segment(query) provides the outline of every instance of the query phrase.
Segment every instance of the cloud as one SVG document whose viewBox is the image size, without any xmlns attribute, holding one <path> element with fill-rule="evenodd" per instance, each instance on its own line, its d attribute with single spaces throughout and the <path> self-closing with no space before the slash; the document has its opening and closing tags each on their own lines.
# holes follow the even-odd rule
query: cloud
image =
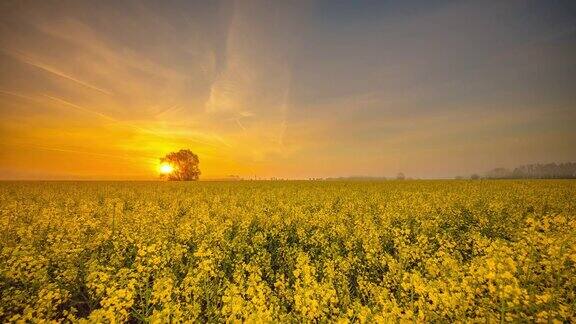
<svg viewBox="0 0 576 324">
<path fill-rule="evenodd" d="M 275 138 L 277 143 L 281 143 L 287 127 L 291 81 L 291 67 L 300 42 L 298 35 L 302 33 L 304 27 L 302 23 L 308 8 L 305 6 L 287 5 L 262 1 L 236 1 L 227 34 L 224 61 L 210 88 L 210 95 L 206 103 L 206 112 L 213 114 L 223 114 L 233 118 L 238 126 L 244 133 L 253 128 L 260 128 L 257 137 Z M 275 126 L 261 129 L 261 123 Z"/>
</svg>

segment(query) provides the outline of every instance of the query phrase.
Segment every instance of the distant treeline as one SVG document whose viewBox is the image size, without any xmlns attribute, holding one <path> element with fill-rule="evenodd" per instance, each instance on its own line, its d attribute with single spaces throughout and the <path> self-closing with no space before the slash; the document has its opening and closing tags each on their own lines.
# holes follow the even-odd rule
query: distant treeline
<svg viewBox="0 0 576 324">
<path fill-rule="evenodd" d="M 404 173 L 400 172 L 395 176 L 397 177 L 392 177 L 388 178 L 383 176 L 364 176 L 360 175 L 354 176 L 339 177 L 317 178 L 311 178 L 308 180 L 316 180 L 337 181 L 347 180 L 362 181 L 372 181 L 391 180 L 395 179 L 396 180 L 412 180 L 412 178 L 408 177 L 406 177 Z"/>
<path fill-rule="evenodd" d="M 309 180 L 317 180 L 336 181 L 346 181 L 350 180 L 357 181 L 372 181 L 385 180 L 389 180 L 385 177 L 371 176 L 344 176 L 340 177 L 336 177 L 318 178 L 319 179 L 312 178 Z"/>
<path fill-rule="evenodd" d="M 531 164 L 518 167 L 512 170 L 504 168 L 497 168 L 489 172 L 485 176 L 485 178 L 494 179 L 572 179 L 576 178 L 576 163 L 572 162 L 565 163 Z"/>
</svg>

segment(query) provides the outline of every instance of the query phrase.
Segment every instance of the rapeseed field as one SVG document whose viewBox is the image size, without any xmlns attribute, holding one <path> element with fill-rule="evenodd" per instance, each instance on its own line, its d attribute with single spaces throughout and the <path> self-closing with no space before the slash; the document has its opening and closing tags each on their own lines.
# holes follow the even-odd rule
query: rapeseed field
<svg viewBox="0 0 576 324">
<path fill-rule="evenodd" d="M 405 181 L 355 182 L 351 181 L 203 182 L 184 183 L 160 182 L 0 182 L 0 322 L 12 322 L 234 322 L 410 322 L 576 322 L 576 182 L 559 180 L 505 181 Z"/>
</svg>

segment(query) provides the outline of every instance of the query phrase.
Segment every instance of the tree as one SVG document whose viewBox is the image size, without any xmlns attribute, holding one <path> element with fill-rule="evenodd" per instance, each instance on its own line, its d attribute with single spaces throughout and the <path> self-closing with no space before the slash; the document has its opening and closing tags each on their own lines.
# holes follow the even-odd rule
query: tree
<svg viewBox="0 0 576 324">
<path fill-rule="evenodd" d="M 406 177 L 405 177 L 404 173 L 400 172 L 399 172 L 396 177 L 397 180 L 405 180 Z"/>
<path fill-rule="evenodd" d="M 177 152 L 173 152 L 160 159 L 161 163 L 164 164 L 171 165 L 172 171 L 161 175 L 171 181 L 189 181 L 198 180 L 201 173 L 199 166 L 199 160 L 198 156 L 188 149 L 183 149 Z"/>
</svg>

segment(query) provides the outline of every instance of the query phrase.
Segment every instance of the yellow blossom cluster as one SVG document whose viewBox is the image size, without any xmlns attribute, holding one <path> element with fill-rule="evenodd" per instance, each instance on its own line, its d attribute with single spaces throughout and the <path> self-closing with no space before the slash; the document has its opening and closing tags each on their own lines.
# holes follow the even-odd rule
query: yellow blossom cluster
<svg viewBox="0 0 576 324">
<path fill-rule="evenodd" d="M 567 180 L 473 181 L 268 181 L 175 183 L 157 182 L 0 182 L 0 322 L 63 322 L 86 323 L 149 322 L 156 323 L 179 322 L 437 322 L 576 322 L 576 182 Z"/>
</svg>

